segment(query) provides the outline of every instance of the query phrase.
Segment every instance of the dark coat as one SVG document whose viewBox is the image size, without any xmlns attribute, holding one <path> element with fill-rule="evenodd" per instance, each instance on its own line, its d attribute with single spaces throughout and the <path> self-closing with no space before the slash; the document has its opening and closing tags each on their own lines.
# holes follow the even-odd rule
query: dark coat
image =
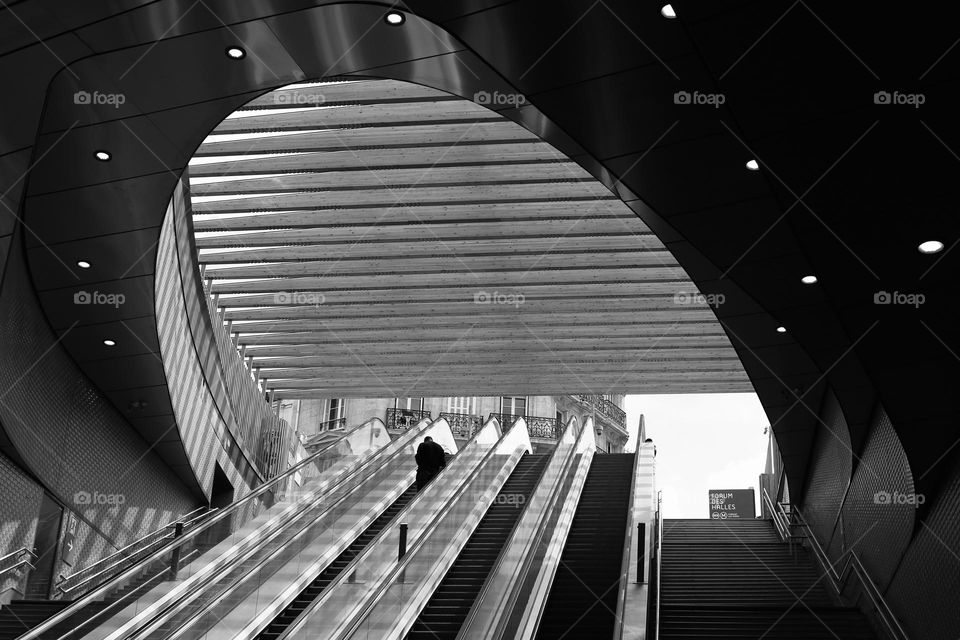
<svg viewBox="0 0 960 640">
<path fill-rule="evenodd" d="M 423 442 L 418 447 L 415 458 L 418 468 L 432 474 L 438 473 L 440 469 L 445 468 L 445 453 L 442 447 L 435 442 Z"/>
</svg>

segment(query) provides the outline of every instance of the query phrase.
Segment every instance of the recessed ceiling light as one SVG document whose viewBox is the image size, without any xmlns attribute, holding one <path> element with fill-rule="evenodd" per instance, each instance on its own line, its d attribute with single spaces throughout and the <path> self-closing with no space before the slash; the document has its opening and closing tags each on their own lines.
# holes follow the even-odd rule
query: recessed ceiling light
<svg viewBox="0 0 960 640">
<path fill-rule="evenodd" d="M 104 341 L 103 339 L 103 344 L 111 347 L 116 345 L 115 341 L 111 339 L 105 339 Z"/>
<path fill-rule="evenodd" d="M 403 24 L 405 20 L 405 16 L 399 12 L 393 11 L 388 13 L 385 17 L 385 21 L 389 24 L 395 26 Z"/>
<path fill-rule="evenodd" d="M 77 262 L 77 264 L 80 268 L 87 269 L 91 267 L 91 264 L 86 261 L 82 260 Z"/>
<path fill-rule="evenodd" d="M 753 171 L 757 171 L 759 169 L 759 165 L 757 161 L 754 159 L 752 159 L 746 162 L 746 168 Z"/>
<path fill-rule="evenodd" d="M 104 162 L 110 160 L 112 156 L 109 152 L 102 150 L 97 150 L 94 155 L 97 160 Z"/>
<path fill-rule="evenodd" d="M 676 18 L 676 13 L 674 9 L 671 4 L 665 4 L 661 9 L 661 15 L 666 18 L 671 19 Z"/>
<path fill-rule="evenodd" d="M 786 332 L 786 328 L 783 326 L 778 326 L 775 330 L 779 333 L 784 333 Z"/>
<path fill-rule="evenodd" d="M 816 283 L 818 280 L 817 276 L 812 275 L 808 275 L 803 277 L 801 279 L 804 284 L 812 284 Z"/>
<path fill-rule="evenodd" d="M 244 58 L 246 54 L 243 48 L 234 46 L 226 49 L 226 55 L 231 58 L 237 60 Z"/>
<path fill-rule="evenodd" d="M 930 254 L 937 253 L 943 250 L 944 246 L 942 242 L 934 240 L 926 241 L 920 244 L 918 248 L 920 252 L 926 254 Z"/>
</svg>

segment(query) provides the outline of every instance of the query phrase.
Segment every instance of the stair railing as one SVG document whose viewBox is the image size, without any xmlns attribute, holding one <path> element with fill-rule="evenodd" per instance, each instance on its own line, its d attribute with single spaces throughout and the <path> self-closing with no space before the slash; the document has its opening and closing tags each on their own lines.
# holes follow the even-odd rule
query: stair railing
<svg viewBox="0 0 960 640">
<path fill-rule="evenodd" d="M 77 571 L 69 576 L 61 575 L 56 587 L 60 598 L 71 599 L 86 589 L 111 577 L 122 567 L 135 563 L 137 559 L 157 546 L 174 537 L 175 533 L 171 530 L 178 524 L 183 524 L 183 530 L 214 513 L 217 509 L 208 510 L 205 506 L 196 509 L 127 545 L 108 556 Z"/>
<path fill-rule="evenodd" d="M 652 554 L 650 562 L 650 572 L 648 597 L 647 639 L 652 640 L 658 640 L 660 627 L 660 608 L 662 544 L 663 530 L 662 507 L 662 491 L 657 492 L 657 507 L 654 520 Z"/>
<path fill-rule="evenodd" d="M 18 574 L 17 583 L 14 589 L 22 594 L 23 592 L 21 588 L 25 577 L 31 571 L 35 569 L 34 563 L 37 559 L 37 554 L 32 550 L 26 547 L 22 547 L 1 557 L 0 558 L 0 584 L 1 585 L 16 572 Z M 21 574 L 19 572 L 26 567 L 26 571 Z"/>
<path fill-rule="evenodd" d="M 778 501 L 775 504 L 764 487 L 761 493 L 780 536 L 791 543 L 797 542 L 802 547 L 804 541 L 808 541 L 813 553 L 836 595 L 842 600 L 851 577 L 855 577 L 860 592 L 866 595 L 871 605 L 871 609 L 889 640 L 909 640 L 909 638 L 858 556 L 851 548 L 845 552 L 843 562 L 838 571 L 820 544 L 799 508 L 795 505 Z M 800 529 L 803 533 L 797 534 L 794 529 Z"/>
</svg>

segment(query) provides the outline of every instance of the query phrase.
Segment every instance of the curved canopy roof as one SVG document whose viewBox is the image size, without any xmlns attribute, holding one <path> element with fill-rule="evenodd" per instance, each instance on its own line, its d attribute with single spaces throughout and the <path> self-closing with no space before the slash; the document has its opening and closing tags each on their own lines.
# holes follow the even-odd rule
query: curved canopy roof
<svg viewBox="0 0 960 640">
<path fill-rule="evenodd" d="M 258 97 L 224 120 L 199 147 L 189 169 L 196 242 L 205 278 L 238 342 L 279 397 L 448 395 L 568 392 L 587 388 L 596 392 L 712 392 L 753 390 L 738 358 L 712 310 L 673 256 L 629 207 L 579 165 L 528 130 L 480 104 L 411 83 L 388 79 L 292 85 Z"/>
</svg>

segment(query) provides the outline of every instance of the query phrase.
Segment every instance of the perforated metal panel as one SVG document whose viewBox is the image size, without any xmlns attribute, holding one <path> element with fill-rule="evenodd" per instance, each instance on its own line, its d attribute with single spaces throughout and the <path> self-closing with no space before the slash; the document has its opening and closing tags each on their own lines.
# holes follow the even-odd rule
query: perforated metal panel
<svg viewBox="0 0 960 640">
<path fill-rule="evenodd" d="M 886 593 L 886 598 L 912 638 L 920 640 L 954 640 L 960 637 L 960 608 L 957 603 L 960 592 L 960 460 L 958 460 L 942 490 L 931 505 L 927 517 L 920 525 Z"/>
<path fill-rule="evenodd" d="M 13 241 L 0 299 L 0 385 L 4 391 L 0 405 L 0 420 L 14 447 L 31 470 L 46 486 L 47 491 L 88 521 L 79 529 L 74 563 L 83 565 L 194 508 L 195 498 L 132 427 L 92 385 L 58 343 L 39 308 L 24 267 L 20 240 Z M 39 502 L 39 488 L 27 488 L 29 498 Z M 16 512 L 3 511 L 4 519 L 16 517 Z M 13 490 L 4 483 L 4 493 Z"/>
<path fill-rule="evenodd" d="M 887 415 L 881 407 L 874 414 L 869 433 L 841 512 L 844 549 L 853 548 L 860 557 L 872 577 L 881 589 L 887 586 L 912 536 L 916 509 L 913 477 L 904 451 Z"/>
<path fill-rule="evenodd" d="M 823 422 L 819 425 L 812 450 L 809 476 L 804 503 L 804 513 L 818 539 L 828 547 L 832 555 L 837 550 L 830 543 L 834 536 L 834 531 L 843 498 L 851 476 L 852 462 L 849 431 L 838 402 L 832 393 L 826 393 L 821 414 Z"/>
</svg>

